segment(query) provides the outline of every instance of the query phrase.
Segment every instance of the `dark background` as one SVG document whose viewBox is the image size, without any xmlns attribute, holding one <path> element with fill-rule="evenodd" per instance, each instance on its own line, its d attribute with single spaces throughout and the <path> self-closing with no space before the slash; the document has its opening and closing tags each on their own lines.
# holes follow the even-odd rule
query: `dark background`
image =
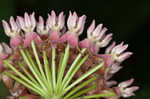
<svg viewBox="0 0 150 99">
<path fill-rule="evenodd" d="M 90 25 L 92 19 L 96 19 L 96 23 L 102 23 L 110 30 L 107 32 L 113 32 L 114 36 L 113 35 L 113 40 L 117 41 L 119 43 L 122 41 L 129 44 L 129 46 L 128 50 L 134 52 L 133 56 L 122 64 L 125 68 L 115 75 L 114 78 L 115 79 L 120 82 L 121 81 L 126 80 L 132 78 L 132 77 L 136 79 L 135 83 L 133 84 L 140 86 L 140 90 L 136 92 L 136 97 L 132 97 L 127 99 L 150 99 L 150 63 L 149 65 L 150 59 L 150 52 L 149 54 L 150 48 L 150 40 L 149 36 L 150 32 L 150 0 L 1 0 L 0 3 L 0 20 L 4 19 L 8 21 L 9 17 L 11 16 L 15 16 L 19 15 L 23 16 L 24 12 L 28 12 L 31 13 L 34 11 L 36 14 L 36 16 L 40 15 L 46 18 L 48 13 L 52 12 L 51 11 L 51 10 L 55 10 L 57 14 L 62 11 L 68 16 L 68 13 L 71 9 L 71 11 L 75 11 L 80 15 L 84 14 L 87 15 L 86 28 Z M 6 88 L 2 82 L 0 84 L 0 99 L 5 99 L 5 97 L 8 93 L 7 89 Z M 8 38 L 4 33 L 1 24 L 0 27 L 0 42 L 4 41 L 8 43 Z M 84 34 L 81 38 L 86 36 Z"/>
</svg>

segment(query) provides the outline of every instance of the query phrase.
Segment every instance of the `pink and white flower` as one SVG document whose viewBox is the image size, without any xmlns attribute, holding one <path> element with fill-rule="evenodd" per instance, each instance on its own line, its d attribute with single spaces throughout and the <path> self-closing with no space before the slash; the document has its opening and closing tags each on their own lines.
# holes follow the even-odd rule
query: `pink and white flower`
<svg viewBox="0 0 150 99">
<path fill-rule="evenodd" d="M 39 22 L 37 22 L 36 30 L 39 35 L 48 35 L 48 33 L 49 29 L 47 23 L 45 26 L 44 23 L 45 25 L 44 20 L 42 16 L 39 16 Z"/>
<path fill-rule="evenodd" d="M 106 50 L 106 54 L 110 54 L 113 58 L 114 60 L 121 63 L 123 61 L 132 55 L 132 52 L 123 52 L 128 48 L 128 44 L 123 45 L 123 42 L 115 46 L 115 43 L 114 43 L 107 48 Z"/>
<path fill-rule="evenodd" d="M 115 62 L 121 63 L 122 62 L 126 59 L 130 57 L 132 54 L 132 52 L 123 52 L 127 49 L 128 45 L 128 44 L 123 45 L 123 42 L 117 45 L 116 44 L 114 41 L 105 51 L 105 54 L 100 54 L 99 56 L 103 58 L 105 60 L 105 64 L 106 66 L 110 66 Z"/>
<path fill-rule="evenodd" d="M 22 36 L 21 38 L 20 33 L 21 29 L 20 28 L 16 22 L 13 17 L 10 17 L 10 25 L 4 20 L 2 21 L 4 29 L 6 35 L 10 37 L 10 43 L 11 47 L 15 48 L 19 46 L 18 45 L 22 43 Z"/>
<path fill-rule="evenodd" d="M 118 85 L 119 86 L 115 88 L 115 90 L 119 97 L 125 97 L 136 96 L 134 95 L 136 94 L 132 93 L 140 88 L 137 86 L 128 87 L 134 82 L 134 81 L 133 77 L 132 79 L 122 82 Z"/>
<path fill-rule="evenodd" d="M 72 48 L 78 45 L 78 36 L 82 34 L 84 28 L 86 17 L 87 16 L 83 15 L 80 17 L 77 16 L 76 12 L 73 13 L 73 15 L 70 11 L 69 16 L 69 17 L 67 21 L 67 25 L 69 30 L 66 32 L 68 33 L 66 33 L 62 36 L 60 41 L 63 42 L 67 41 L 70 45 Z"/>
<path fill-rule="evenodd" d="M 28 47 L 30 44 L 33 39 L 37 44 L 38 42 L 38 45 L 41 41 L 40 37 L 34 32 L 35 26 L 36 28 L 36 23 L 35 14 L 33 13 L 30 15 L 27 14 L 29 13 L 25 13 L 24 16 L 24 18 L 23 18 L 19 16 L 17 17 L 17 21 L 20 27 L 25 33 L 24 48 Z"/>
<path fill-rule="evenodd" d="M 87 38 L 84 40 L 80 42 L 80 46 L 83 48 L 88 48 L 90 52 L 91 51 L 93 53 L 97 54 L 99 52 L 99 48 L 100 48 L 104 47 L 108 45 L 112 38 L 112 33 L 111 33 L 107 35 L 105 35 L 105 33 L 107 30 L 107 28 L 103 27 L 105 28 L 102 28 L 103 24 L 99 24 L 96 28 L 95 25 L 95 20 L 93 20 L 92 24 L 90 26 L 87 31 Z"/>
<path fill-rule="evenodd" d="M 60 13 L 58 17 L 56 15 L 54 11 L 52 11 L 50 16 L 48 13 L 48 17 L 47 22 L 46 24 L 50 31 L 49 32 L 49 38 L 51 42 L 53 45 L 59 41 L 61 34 L 61 32 L 60 32 L 64 27 L 65 21 L 65 17 L 62 11 L 61 13 Z"/>
</svg>

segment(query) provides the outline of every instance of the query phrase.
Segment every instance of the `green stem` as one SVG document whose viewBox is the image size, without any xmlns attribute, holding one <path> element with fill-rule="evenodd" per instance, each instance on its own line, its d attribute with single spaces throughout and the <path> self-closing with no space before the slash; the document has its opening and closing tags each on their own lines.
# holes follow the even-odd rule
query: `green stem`
<svg viewBox="0 0 150 99">
<path fill-rule="evenodd" d="M 37 63 L 40 71 L 42 75 L 43 79 L 47 80 L 46 79 L 46 78 L 42 68 L 42 66 L 39 59 L 38 54 L 36 50 L 35 44 L 33 40 L 31 43 L 31 44 L 34 55 Z"/>
<path fill-rule="evenodd" d="M 67 73 L 65 77 L 64 78 L 63 83 L 62 81 L 62 85 L 64 85 L 68 79 L 70 75 L 71 74 L 73 73 L 71 72 L 75 70 L 73 70 L 79 61 L 82 55 L 86 50 L 87 49 L 82 49 L 80 54 L 78 54 L 78 55 L 75 60 L 74 60 Z"/>
<path fill-rule="evenodd" d="M 62 90 L 59 88 L 62 88 L 62 81 L 64 74 L 65 69 L 67 65 L 67 62 L 69 57 L 69 53 L 70 47 L 68 43 L 66 49 L 65 47 L 65 52 L 61 65 L 59 70 L 60 70 L 58 74 L 57 85 L 57 91 L 58 91 Z"/>
<path fill-rule="evenodd" d="M 76 66 L 70 75 L 65 83 L 64 82 L 63 89 L 66 88 L 72 79 L 73 77 L 80 68 L 84 62 L 85 62 L 88 57 L 88 55 L 84 56 L 84 57 Z"/>
<path fill-rule="evenodd" d="M 21 79 L 20 79 L 9 72 L 7 71 L 4 72 L 4 73 L 18 82 L 30 89 L 42 96 L 46 93 L 41 90 L 42 89 L 36 88 L 37 86 L 34 87 L 29 84 L 25 82 Z"/>
<path fill-rule="evenodd" d="M 96 85 L 95 84 L 93 85 L 88 88 L 82 90 L 78 92 L 74 95 L 69 98 L 70 99 L 76 99 L 77 97 L 82 95 L 88 92 L 89 91 L 96 89 Z M 81 99 L 82 99 L 82 98 L 81 97 Z M 84 98 L 83 97 L 83 99 L 84 99 Z"/>
<path fill-rule="evenodd" d="M 46 73 L 46 77 L 48 82 L 50 93 L 52 93 L 52 84 L 51 79 L 52 81 L 50 66 L 49 68 L 48 60 L 46 54 L 45 50 L 44 52 L 43 50 L 43 59 L 45 68 L 44 68 Z"/>
<path fill-rule="evenodd" d="M 64 92 L 64 94 L 72 88 L 79 83 L 84 79 L 86 78 L 93 73 L 99 69 L 103 66 L 104 66 L 104 62 L 102 62 L 102 63 L 96 66 L 95 66 L 87 72 L 80 77 L 70 85 L 66 88 L 65 89 L 63 92 Z"/>
<path fill-rule="evenodd" d="M 64 98 L 64 99 L 68 99 L 68 97 L 69 97 L 84 87 L 88 84 L 96 79 L 96 76 L 93 76 L 93 77 L 86 81 L 84 81 L 84 82 L 73 89 L 68 93 L 67 94 Z"/>
<path fill-rule="evenodd" d="M 47 93 L 47 89 L 45 85 L 43 84 L 41 76 L 37 69 L 31 57 L 29 58 L 28 58 L 23 50 L 23 48 L 22 50 L 20 46 L 20 50 L 19 48 L 21 54 L 23 58 L 27 64 L 27 65 L 37 80 Z M 31 59 L 32 61 L 28 60 Z M 31 63 L 30 64 L 30 62 L 31 62 Z"/>
<path fill-rule="evenodd" d="M 56 52 L 54 47 L 52 47 L 52 79 L 53 89 L 57 88 L 56 87 L 56 71 L 55 62 L 55 58 Z"/>
<path fill-rule="evenodd" d="M 4 60 L 4 64 L 8 66 L 10 68 L 19 76 L 24 80 L 39 90 L 40 90 L 42 89 L 37 86 L 36 85 L 35 83 L 34 83 L 26 77 L 15 68 L 16 67 L 12 65 L 6 60 Z"/>
<path fill-rule="evenodd" d="M 18 64 L 20 67 L 30 80 L 31 80 L 36 84 L 38 83 L 36 81 L 26 69 L 21 62 L 18 62 Z"/>
<path fill-rule="evenodd" d="M 11 72 L 5 71 L 4 73 L 15 80 L 28 88 L 29 88 L 37 93 L 42 96 L 44 95 L 40 93 L 42 93 L 42 92 L 38 90 L 26 83 L 22 80 L 10 73 Z"/>
</svg>

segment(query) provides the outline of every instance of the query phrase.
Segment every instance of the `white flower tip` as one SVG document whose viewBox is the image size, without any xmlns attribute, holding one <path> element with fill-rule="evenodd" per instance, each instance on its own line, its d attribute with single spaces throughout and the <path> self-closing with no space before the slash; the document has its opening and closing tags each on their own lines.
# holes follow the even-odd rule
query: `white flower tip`
<svg viewBox="0 0 150 99">
<path fill-rule="evenodd" d="M 134 78 L 131 78 L 129 81 L 130 86 L 134 81 Z"/>
<path fill-rule="evenodd" d="M 35 12 L 32 12 L 31 16 L 35 16 Z"/>
<path fill-rule="evenodd" d="M 73 15 L 73 17 L 78 17 L 76 12 L 74 10 Z"/>
<path fill-rule="evenodd" d="M 55 17 L 56 17 L 56 14 L 54 10 L 52 10 L 51 13 L 52 16 Z"/>
<path fill-rule="evenodd" d="M 39 20 L 38 24 L 44 24 L 44 21 L 42 16 L 39 16 Z"/>
<path fill-rule="evenodd" d="M 64 12 L 61 12 L 59 15 L 59 17 L 64 17 Z"/>
<path fill-rule="evenodd" d="M 29 18 L 29 15 L 26 11 L 24 14 L 24 18 Z"/>
<path fill-rule="evenodd" d="M 72 15 L 72 12 L 70 10 L 69 12 L 69 17 L 73 16 Z"/>
<path fill-rule="evenodd" d="M 87 30 L 88 37 L 90 37 L 91 33 L 94 31 L 95 27 L 95 20 L 93 20 L 91 24 Z"/>
<path fill-rule="evenodd" d="M 10 18 L 10 24 L 13 20 L 14 22 L 14 17 L 12 15 Z"/>
</svg>

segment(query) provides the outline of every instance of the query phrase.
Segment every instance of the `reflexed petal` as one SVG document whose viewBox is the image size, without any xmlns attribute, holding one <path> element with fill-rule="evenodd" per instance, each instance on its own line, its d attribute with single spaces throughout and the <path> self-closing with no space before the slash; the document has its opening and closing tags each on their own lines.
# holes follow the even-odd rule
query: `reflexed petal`
<svg viewBox="0 0 150 99">
<path fill-rule="evenodd" d="M 79 44 L 81 48 L 85 48 L 90 49 L 91 43 L 92 42 L 88 39 L 84 39 L 84 40 L 79 42 Z"/>
<path fill-rule="evenodd" d="M 24 48 L 28 47 L 33 39 L 37 44 L 40 44 L 42 42 L 39 36 L 34 32 L 29 32 L 31 33 L 26 33 L 25 38 L 24 44 Z"/>
<path fill-rule="evenodd" d="M 68 37 L 68 42 L 71 48 L 73 48 L 77 46 L 78 44 L 78 36 L 75 34 L 71 34 L 70 32 L 70 35 Z"/>
<path fill-rule="evenodd" d="M 22 37 L 18 35 L 19 36 L 12 37 L 10 40 L 10 46 L 13 48 L 15 48 L 19 46 L 23 41 L 22 42 Z"/>
<path fill-rule="evenodd" d="M 52 31 L 51 30 L 50 35 L 49 37 L 51 38 L 49 38 L 51 42 L 58 42 L 60 38 L 61 33 L 60 32 Z"/>
</svg>

